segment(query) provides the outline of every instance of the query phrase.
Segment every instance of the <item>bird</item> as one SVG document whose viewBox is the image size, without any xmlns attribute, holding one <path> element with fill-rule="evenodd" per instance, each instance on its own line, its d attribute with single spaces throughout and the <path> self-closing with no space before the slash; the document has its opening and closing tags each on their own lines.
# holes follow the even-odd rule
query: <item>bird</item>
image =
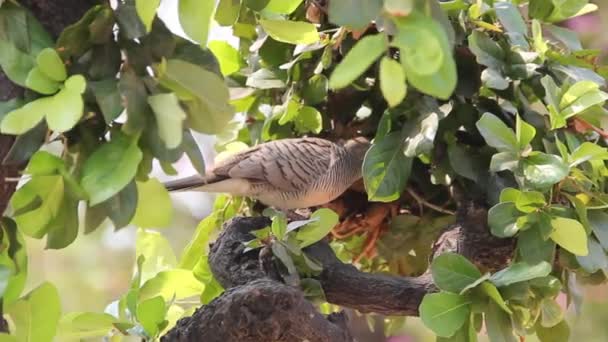
<svg viewBox="0 0 608 342">
<path fill-rule="evenodd" d="M 331 202 L 347 190 L 351 185 L 362 177 L 362 166 L 365 154 L 370 146 L 369 140 L 364 137 L 357 137 L 340 144 L 320 138 L 312 137 L 281 139 L 262 143 L 236 153 L 221 161 L 204 175 L 197 175 L 164 183 L 168 191 L 197 191 L 213 193 L 222 193 L 253 198 L 268 206 L 284 211 L 318 206 Z"/>
</svg>

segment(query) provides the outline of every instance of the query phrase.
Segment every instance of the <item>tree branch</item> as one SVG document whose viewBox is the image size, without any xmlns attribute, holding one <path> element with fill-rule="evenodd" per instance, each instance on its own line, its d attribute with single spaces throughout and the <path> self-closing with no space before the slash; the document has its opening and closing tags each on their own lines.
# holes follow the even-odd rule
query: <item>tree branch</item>
<svg viewBox="0 0 608 342">
<path fill-rule="evenodd" d="M 209 258 L 210 267 L 217 280 L 226 288 L 231 289 L 207 306 L 202 307 L 193 317 L 180 322 L 174 330 L 189 331 L 188 339 L 179 339 L 181 335 L 171 332 L 164 341 L 194 341 L 196 336 L 205 339 L 191 331 L 217 330 L 218 323 L 212 320 L 217 310 L 223 314 L 220 329 L 225 334 L 243 329 L 250 331 L 252 319 L 239 320 L 245 314 L 229 311 L 241 299 L 236 293 L 263 291 L 286 291 L 290 289 L 289 293 L 299 292 L 280 283 L 264 264 L 264 253 L 255 250 L 244 253 L 243 243 L 254 238 L 249 232 L 262 228 L 270 224 L 270 219 L 262 217 L 239 217 L 226 222 L 220 235 L 211 248 Z M 401 277 L 382 274 L 363 273 L 352 265 L 341 263 L 327 242 L 321 241 L 305 249 L 307 255 L 321 263 L 324 269 L 318 279 L 321 284 L 328 302 L 363 312 L 372 312 L 387 315 L 400 315 L 413 316 L 418 315 L 418 308 L 424 296 L 437 290 L 429 272 L 419 277 Z M 491 235 L 487 226 L 487 211 L 483 207 L 468 202 L 460 205 L 457 223 L 445 229 L 433 248 L 433 258 L 442 253 L 455 252 L 464 255 L 484 271 L 493 271 L 505 267 L 512 258 L 515 246 L 513 239 L 500 239 Z M 264 300 L 259 300 L 267 302 L 266 307 L 273 307 L 266 315 L 274 320 L 285 319 L 294 323 L 302 313 L 310 314 L 310 304 L 304 301 L 300 309 L 288 313 Z M 315 320 L 290 326 L 294 329 L 318 329 L 320 323 Z M 223 335 L 222 341 L 237 341 L 250 336 Z M 263 338 L 269 341 L 284 341 L 273 334 L 274 338 Z M 316 341 L 326 341 L 323 339 L 312 339 Z"/>
</svg>

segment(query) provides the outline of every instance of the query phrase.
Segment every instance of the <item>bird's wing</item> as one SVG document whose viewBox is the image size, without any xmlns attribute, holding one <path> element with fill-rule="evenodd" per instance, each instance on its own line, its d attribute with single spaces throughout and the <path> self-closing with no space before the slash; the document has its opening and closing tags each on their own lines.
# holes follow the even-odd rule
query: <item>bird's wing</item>
<svg viewBox="0 0 608 342">
<path fill-rule="evenodd" d="M 313 138 L 305 138 L 301 139 L 286 139 L 278 140 L 259 145 L 253 148 L 237 154 L 216 166 L 212 173 L 220 178 L 241 178 L 268 184 L 285 191 L 296 191 L 305 189 L 321 176 L 328 172 L 336 157 L 336 145 L 326 140 Z"/>
</svg>

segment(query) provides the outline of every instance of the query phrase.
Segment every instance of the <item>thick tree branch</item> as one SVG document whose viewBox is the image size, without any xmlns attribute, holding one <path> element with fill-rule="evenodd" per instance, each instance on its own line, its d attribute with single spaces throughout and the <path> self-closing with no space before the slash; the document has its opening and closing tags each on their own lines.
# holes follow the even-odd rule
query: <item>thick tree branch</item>
<svg viewBox="0 0 608 342">
<path fill-rule="evenodd" d="M 266 254 L 257 250 L 244 253 L 244 243 L 254 238 L 249 232 L 262 228 L 270 224 L 270 220 L 263 217 L 239 217 L 225 223 L 221 234 L 211 248 L 209 259 L 212 272 L 216 278 L 228 291 L 210 304 L 200 309 L 193 317 L 184 320 L 163 340 L 168 341 L 193 341 L 197 338 L 207 341 L 202 332 L 216 331 L 214 336 L 221 336 L 221 339 L 212 339 L 208 341 L 220 341 L 255 340 L 251 331 L 260 332 L 268 327 L 269 322 L 282 322 L 281 327 L 290 326 L 293 331 L 281 330 L 279 335 L 267 332 L 257 337 L 270 341 L 284 341 L 285 337 L 311 330 L 328 329 L 323 336 L 312 340 L 321 341 L 335 333 L 332 325 L 315 314 L 311 321 L 299 321 L 301 315 L 310 315 L 312 305 L 300 298 L 299 291 L 281 284 L 265 264 Z M 323 241 L 308 247 L 305 251 L 307 255 L 321 263 L 324 268 L 319 279 L 328 302 L 363 312 L 372 312 L 387 315 L 417 315 L 421 300 L 426 294 L 437 290 L 429 273 L 416 277 L 401 277 L 382 274 L 363 273 L 352 265 L 343 263 L 337 258 L 327 242 Z M 457 223 L 445 229 L 434 247 L 433 258 L 442 253 L 451 252 L 461 253 L 485 271 L 494 271 L 507 265 L 514 253 L 514 241 L 510 239 L 499 239 L 490 235 L 487 225 L 487 211 L 482 207 L 466 202 L 460 206 Z M 259 320 L 259 314 L 250 314 L 250 305 L 257 305 L 258 301 L 266 303 L 266 318 L 258 328 L 252 328 Z M 273 290 L 279 296 L 286 296 L 294 300 L 287 307 L 297 309 L 286 311 L 274 302 Z M 242 293 L 251 293 L 247 299 L 257 304 L 243 304 Z M 238 336 L 235 331 L 248 331 Z M 333 339 L 338 342 L 344 339 Z M 297 306 L 290 305 L 297 302 Z"/>
<path fill-rule="evenodd" d="M 160 339 L 165 342 L 196 342 L 200 341 L 211 342 L 228 342 L 232 341 L 247 342 L 269 341 L 276 342 L 308 341 L 323 342 L 330 342 L 353 341 L 345 327 L 345 317 L 341 314 L 330 315 L 327 319 L 317 311 L 311 303 L 306 301 L 301 291 L 297 289 L 269 279 L 257 279 L 248 284 L 231 288 L 208 305 L 200 308 L 190 317 L 181 319 L 169 333 Z"/>
</svg>

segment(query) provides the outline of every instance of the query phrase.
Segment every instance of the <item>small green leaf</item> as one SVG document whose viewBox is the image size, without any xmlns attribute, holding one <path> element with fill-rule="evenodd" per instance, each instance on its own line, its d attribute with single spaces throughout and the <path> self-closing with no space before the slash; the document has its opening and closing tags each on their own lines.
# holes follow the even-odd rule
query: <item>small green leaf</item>
<svg viewBox="0 0 608 342">
<path fill-rule="evenodd" d="M 509 314 L 512 314 L 512 312 L 507 305 L 507 304 L 500 293 L 495 285 L 487 281 L 485 281 L 480 284 L 479 288 L 491 299 L 504 311 Z"/>
<path fill-rule="evenodd" d="M 407 183 L 411 169 L 412 159 L 405 156 L 401 147 L 401 134 L 397 132 L 389 134 L 379 141 L 374 143 L 367 152 L 363 164 L 363 178 L 368 197 L 372 201 L 389 202 L 399 198 Z"/>
<path fill-rule="evenodd" d="M 530 143 L 536 134 L 536 129 L 531 125 L 526 122 L 517 114 L 516 123 L 516 139 L 518 142 L 520 150 L 524 150 Z"/>
<path fill-rule="evenodd" d="M 281 14 L 290 14 L 295 11 L 298 7 L 304 0 L 270 0 L 270 1 L 263 10 Z"/>
<path fill-rule="evenodd" d="M 307 22 L 282 20 L 268 20 L 262 19 L 258 21 L 262 27 L 268 34 L 270 36 L 277 41 L 292 44 L 310 44 L 319 41 L 320 38 L 315 25 Z"/>
<path fill-rule="evenodd" d="M 274 236 L 278 238 L 279 240 L 283 240 L 287 232 L 287 220 L 285 216 L 280 214 L 273 216 L 272 221 L 271 230 Z"/>
<path fill-rule="evenodd" d="M 221 73 L 225 76 L 230 75 L 240 70 L 242 65 L 242 60 L 238 50 L 231 45 L 224 41 L 212 41 L 208 43 L 208 47 L 213 53 L 218 60 L 220 67 Z"/>
<path fill-rule="evenodd" d="M 126 136 L 120 135 L 115 137 L 108 143 L 104 144 L 91 155 L 85 162 L 82 171 L 81 185 L 89 195 L 91 206 L 102 202 L 108 199 L 117 193 L 129 183 L 136 174 L 138 165 L 142 158 L 142 153 L 137 145 L 137 141 Z"/>
<path fill-rule="evenodd" d="M 528 32 L 527 26 L 523 19 L 521 14 L 515 5 L 509 2 L 502 1 L 494 3 L 494 8 L 499 19 L 506 31 L 508 37 L 512 44 L 523 49 L 528 49 L 529 45 L 526 40 Z"/>
<path fill-rule="evenodd" d="M 47 109 L 52 106 L 53 98 L 51 97 L 44 97 L 25 104 L 24 106 L 11 111 L 4 116 L 4 118 L 0 124 L 0 133 L 7 134 L 20 135 L 30 130 L 40 123 L 44 117 Z"/>
<path fill-rule="evenodd" d="M 501 46 L 487 35 L 480 31 L 475 30 L 468 38 L 469 40 L 469 47 L 476 57 L 477 62 L 492 69 L 499 70 L 504 64 L 505 54 Z"/>
<path fill-rule="evenodd" d="M 241 0 L 219 0 L 219 2 L 215 14 L 215 21 L 221 26 L 232 26 L 238 18 L 241 7 Z"/>
<path fill-rule="evenodd" d="M 298 230 L 295 238 L 300 241 L 300 247 L 304 248 L 321 240 L 330 232 L 339 221 L 338 215 L 330 209 L 322 208 L 317 210 L 311 215 L 311 219 L 316 219 L 316 220 L 307 224 Z"/>
<path fill-rule="evenodd" d="M 443 337 L 450 337 L 456 333 L 463 325 L 467 319 L 470 313 L 470 306 L 471 302 L 464 297 L 457 294 L 443 292 L 439 293 L 428 294 L 424 297 L 420 306 L 420 317 L 426 326 L 430 329 L 437 335 Z"/>
<path fill-rule="evenodd" d="M 323 127 L 323 121 L 321 113 L 315 108 L 310 106 L 303 106 L 298 112 L 294 120 L 295 124 L 295 129 L 300 133 L 305 133 L 312 132 L 316 134 L 320 133 Z"/>
<path fill-rule="evenodd" d="M 42 73 L 52 80 L 59 82 L 63 82 L 67 77 L 67 73 L 66 68 L 63 62 L 55 49 L 51 48 L 46 48 L 41 51 L 38 55 L 36 60 L 38 67 Z"/>
<path fill-rule="evenodd" d="M 49 78 L 41 72 L 39 67 L 34 67 L 29 73 L 25 81 L 25 86 L 30 89 L 42 94 L 49 95 L 56 93 L 60 87 L 59 83 Z"/>
<path fill-rule="evenodd" d="M 73 340 L 92 338 L 96 337 L 101 338 L 107 335 L 114 327 L 114 323 L 119 322 L 118 319 L 106 313 L 86 312 L 71 312 L 61 318 L 58 326 L 57 335 L 58 339 Z"/>
<path fill-rule="evenodd" d="M 188 36 L 199 43 L 202 46 L 206 46 L 209 31 L 215 6 L 215 1 L 185 0 L 180 0 L 178 8 L 179 20 L 182 27 Z"/>
<path fill-rule="evenodd" d="M 307 80 L 304 88 L 301 95 L 307 104 L 314 105 L 322 102 L 326 99 L 328 92 L 329 86 L 329 82 L 326 76 L 322 74 L 318 74 L 313 76 Z"/>
<path fill-rule="evenodd" d="M 570 167 L 573 167 L 587 161 L 598 160 L 608 160 L 608 149 L 591 142 L 584 142 L 574 150 L 570 156 Z"/>
<path fill-rule="evenodd" d="M 467 286 L 475 281 L 482 276 L 479 270 L 468 260 L 464 256 L 454 253 L 444 253 L 435 258 L 431 265 L 431 269 L 434 283 L 441 289 L 449 292 L 458 293 Z"/>
<path fill-rule="evenodd" d="M 493 114 L 489 113 L 484 113 L 481 118 L 477 121 L 476 126 L 488 144 L 501 152 L 513 152 L 518 151 L 519 145 L 515 133 L 506 124 Z"/>
<path fill-rule="evenodd" d="M 164 322 L 167 309 L 163 297 L 157 296 L 143 301 L 137 305 L 137 314 L 136 312 L 137 319 L 149 336 L 155 337 L 159 332 L 159 325 Z"/>
<path fill-rule="evenodd" d="M 491 282 L 498 287 L 508 286 L 508 285 L 533 279 L 549 275 L 552 269 L 550 263 L 543 261 L 536 264 L 531 265 L 523 262 L 515 263 L 504 269 L 494 274 L 490 278 Z"/>
<path fill-rule="evenodd" d="M 551 240 L 544 240 L 538 227 L 533 227 L 520 232 L 518 239 L 518 249 L 523 261 L 524 261 L 530 264 L 534 264 L 543 261 L 551 262 L 553 259 L 555 248 L 555 243 Z"/>
<path fill-rule="evenodd" d="M 190 270 L 180 269 L 173 269 L 158 273 L 158 274 L 144 283 L 140 289 L 139 294 L 139 301 L 155 297 L 160 295 L 166 301 L 179 300 L 193 296 L 198 296 L 203 292 L 205 285 L 198 280 L 196 278 Z"/>
<path fill-rule="evenodd" d="M 541 320 L 540 322 L 543 327 L 547 328 L 555 326 L 561 322 L 564 318 L 564 314 L 560 306 L 554 299 L 550 298 L 543 298 L 540 303 L 541 316 Z"/>
<path fill-rule="evenodd" d="M 493 235 L 499 237 L 504 238 L 514 236 L 520 228 L 517 224 L 517 218 L 524 215 L 516 208 L 515 203 L 509 202 L 502 202 L 504 203 L 499 203 L 492 207 L 488 212 L 488 224 Z"/>
<path fill-rule="evenodd" d="M 377 35 L 366 36 L 357 42 L 331 74 L 329 81 L 330 88 L 335 89 L 343 88 L 349 85 L 359 77 L 363 73 L 388 49 L 386 37 L 382 34 L 375 34 Z"/>
<path fill-rule="evenodd" d="M 406 76 L 400 63 L 388 57 L 383 57 L 380 63 L 380 88 L 383 94 L 383 95 L 390 107 L 393 107 L 402 102 L 405 97 L 407 92 L 406 81 Z"/>
<path fill-rule="evenodd" d="M 60 298 L 56 289 L 52 284 L 46 282 L 33 290 L 24 297 L 6 308 L 6 312 L 10 315 L 16 329 L 11 332 L 18 336 L 18 341 L 50 342 L 54 340 L 58 323 L 60 318 L 61 308 Z"/>
<path fill-rule="evenodd" d="M 64 180 L 62 176 L 58 175 L 52 175 L 50 176 L 39 176 L 33 178 L 23 186 L 16 191 L 11 198 L 10 203 L 14 211 L 14 218 L 21 232 L 29 236 L 36 238 L 41 238 L 47 233 L 50 223 L 60 216 L 62 205 L 64 198 Z"/>
<path fill-rule="evenodd" d="M 49 102 L 49 106 L 46 110 L 47 115 L 46 116 L 47 123 L 50 129 L 56 132 L 66 132 L 74 127 L 82 117 L 84 109 L 84 103 L 81 93 L 75 91 L 67 87 L 67 81 L 66 83 L 66 87 L 53 96 L 52 101 Z"/>
<path fill-rule="evenodd" d="M 168 149 L 174 149 L 181 145 L 182 140 L 183 122 L 187 116 L 174 93 L 164 93 L 160 94 L 154 95 L 148 97 L 148 102 L 154 113 L 157 121 L 159 135 Z"/>
<path fill-rule="evenodd" d="M 585 256 L 576 256 L 577 260 L 583 269 L 591 274 L 592 274 L 600 270 L 608 270 L 608 257 L 602 246 L 597 242 L 595 238 L 589 237 L 587 242 L 588 244 L 588 249 L 589 253 Z"/>
<path fill-rule="evenodd" d="M 581 223 L 575 220 L 561 217 L 556 217 L 551 220 L 551 225 L 553 229 L 550 235 L 550 238 L 562 247 L 575 255 L 584 256 L 589 253 L 587 245 L 587 235 L 585 230 Z"/>
<path fill-rule="evenodd" d="M 145 26 L 147 32 L 151 32 L 150 31 L 152 27 L 152 23 L 156 15 L 157 10 L 160 4 L 160 0 L 136 0 L 135 3 L 137 13 Z"/>
<path fill-rule="evenodd" d="M 205 218 L 199 223 L 191 240 L 183 250 L 179 264 L 179 268 L 188 269 L 193 270 L 202 254 L 206 254 L 209 248 L 208 243 L 211 237 L 212 232 L 218 225 L 218 214 L 214 212 Z"/>
<path fill-rule="evenodd" d="M 523 174 L 527 183 L 532 187 L 539 189 L 545 189 L 559 182 L 569 174 L 569 167 L 560 157 L 552 154 L 547 154 L 539 152 L 534 152 L 522 160 L 522 164 Z"/>
<path fill-rule="evenodd" d="M 550 328 L 546 328 L 539 324 L 536 325 L 536 332 L 538 337 L 541 342 L 566 342 L 570 341 L 570 329 L 565 319 L 560 322 L 560 323 Z"/>
<path fill-rule="evenodd" d="M 490 166 L 490 171 L 494 172 L 498 172 L 506 170 L 515 171 L 519 164 L 519 155 L 514 152 L 500 152 L 493 155 L 491 159 Z"/>
<path fill-rule="evenodd" d="M 489 340 L 493 342 L 517 342 L 517 340 L 513 334 L 513 329 L 510 317 L 500 306 L 493 302 L 489 302 L 485 314 L 485 324 Z"/>
<path fill-rule="evenodd" d="M 338 1 L 330 1 L 328 9 L 329 21 L 334 24 L 340 26 L 346 26 L 353 29 L 361 29 L 367 26 L 373 20 L 377 17 L 382 7 L 382 0 L 342 0 Z"/>
<path fill-rule="evenodd" d="M 151 178 L 145 182 L 137 182 L 137 191 L 138 195 L 136 211 L 131 223 L 142 228 L 161 228 L 166 227 L 172 222 L 173 216 L 173 206 L 169 194 L 163 185 L 155 178 Z"/>
</svg>

